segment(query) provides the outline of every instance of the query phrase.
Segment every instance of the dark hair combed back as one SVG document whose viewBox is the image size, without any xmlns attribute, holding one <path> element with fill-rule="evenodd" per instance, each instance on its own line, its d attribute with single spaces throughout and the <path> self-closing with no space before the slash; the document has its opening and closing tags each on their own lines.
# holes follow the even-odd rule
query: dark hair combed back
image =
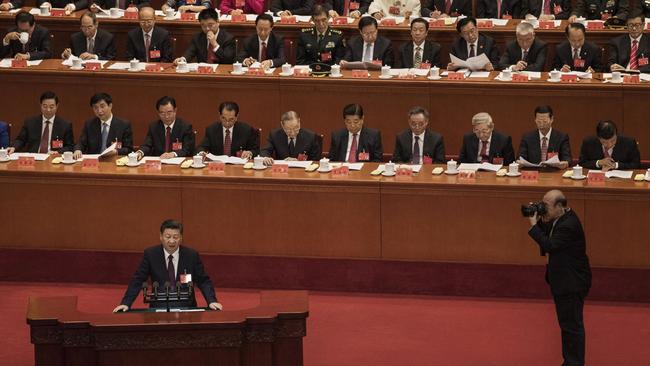
<svg viewBox="0 0 650 366">
<path fill-rule="evenodd" d="M 358 116 L 359 118 L 363 118 L 363 109 L 361 105 L 357 104 L 349 104 L 344 107 L 343 112 L 343 119 L 347 116 Z"/>
<path fill-rule="evenodd" d="M 259 15 L 258 15 L 255 21 L 256 26 L 257 25 L 259 21 L 264 20 L 269 21 L 271 24 L 272 27 L 274 23 L 273 17 L 271 15 L 264 13 Z"/>
<path fill-rule="evenodd" d="M 361 30 L 366 26 L 370 25 L 374 25 L 376 29 L 378 26 L 377 20 L 374 17 L 370 16 L 364 16 L 366 17 L 361 17 L 358 24 L 358 29 Z"/>
<path fill-rule="evenodd" d="M 164 221 L 163 221 L 160 227 L 160 233 L 162 234 L 165 230 L 166 229 L 179 230 L 180 233 L 183 234 L 183 228 L 182 223 L 176 220 L 172 219 L 168 219 Z"/>
<path fill-rule="evenodd" d="M 540 105 L 535 108 L 534 115 L 541 114 L 546 114 L 548 113 L 550 117 L 553 117 L 553 111 L 550 105 Z"/>
<path fill-rule="evenodd" d="M 609 120 L 604 120 L 606 121 L 599 121 L 597 125 L 596 130 L 597 137 L 604 139 L 608 139 L 612 138 L 616 133 L 617 135 L 617 127 L 615 123 L 613 121 Z"/>
<path fill-rule="evenodd" d="M 429 112 L 426 108 L 418 106 L 415 106 L 408 111 L 408 116 L 410 117 L 414 115 L 423 114 L 426 120 L 429 120 L 430 116 Z"/>
<path fill-rule="evenodd" d="M 641 18 L 642 23 L 644 23 L 643 27 L 644 26 L 645 28 L 645 16 L 642 10 L 639 10 L 635 9 L 630 12 L 627 18 L 626 22 L 628 22 L 633 19 L 640 18 Z M 636 0 L 639 1 L 643 1 L 641 0 Z"/>
<path fill-rule="evenodd" d="M 326 8 L 319 4 L 320 5 L 315 5 L 312 12 L 312 16 L 315 17 L 320 15 L 324 15 L 329 17 L 329 14 Z"/>
<path fill-rule="evenodd" d="M 162 106 L 166 106 L 164 105 L 171 104 L 175 109 L 176 107 L 176 102 L 174 98 L 169 96 L 163 96 L 162 98 L 158 99 L 158 101 L 156 103 L 156 110 L 157 110 Z"/>
<path fill-rule="evenodd" d="M 239 107 L 237 103 L 230 101 L 225 101 L 227 102 L 222 102 L 219 106 L 219 113 L 222 114 L 224 110 L 234 111 L 236 116 L 237 115 L 239 114 Z"/>
<path fill-rule="evenodd" d="M 101 92 L 96 94 L 91 97 L 90 101 L 90 105 L 91 107 L 96 104 L 102 101 L 106 102 L 106 104 L 111 105 L 112 103 L 112 98 L 109 94 Z"/>
<path fill-rule="evenodd" d="M 18 23 L 21 23 L 28 22 L 30 26 L 33 26 L 35 22 L 35 17 L 30 13 L 26 11 L 21 11 L 16 14 L 15 20 L 15 24 L 18 25 Z"/>
<path fill-rule="evenodd" d="M 569 34 L 569 30 L 572 29 L 577 30 L 581 30 L 583 34 L 586 34 L 586 30 L 584 25 L 580 23 L 576 22 L 569 24 L 565 29 L 565 35 L 568 36 Z"/>
<path fill-rule="evenodd" d="M 471 17 L 467 17 L 458 21 L 456 27 L 458 33 L 460 33 L 462 28 L 468 24 L 471 23 L 475 26 L 477 26 L 477 22 L 475 18 Z"/>
<path fill-rule="evenodd" d="M 39 100 L 41 104 L 45 100 L 50 99 L 54 99 L 56 104 L 58 105 L 59 101 L 58 97 L 54 92 L 50 91 L 45 91 L 47 92 L 42 93 Z"/>
<path fill-rule="evenodd" d="M 219 15 L 215 9 L 213 8 L 206 8 L 206 9 L 201 10 L 198 16 L 198 21 L 204 20 L 213 19 L 218 22 L 219 22 Z"/>
<path fill-rule="evenodd" d="M 424 24 L 426 30 L 428 31 L 429 27 L 429 22 L 427 22 L 424 18 L 420 17 L 418 17 L 411 22 L 410 27 L 412 30 L 415 23 L 420 23 Z"/>
</svg>

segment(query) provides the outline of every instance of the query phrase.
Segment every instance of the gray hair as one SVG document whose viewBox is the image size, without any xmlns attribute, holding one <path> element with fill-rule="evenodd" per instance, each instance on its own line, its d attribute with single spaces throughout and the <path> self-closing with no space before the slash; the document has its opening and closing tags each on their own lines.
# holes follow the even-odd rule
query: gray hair
<svg viewBox="0 0 650 366">
<path fill-rule="evenodd" d="M 286 111 L 288 112 L 284 112 L 281 117 L 281 123 L 284 123 L 285 121 L 294 120 L 294 119 L 299 121 L 300 117 L 297 112 L 293 111 Z"/>
<path fill-rule="evenodd" d="M 472 126 L 475 126 L 483 123 L 487 123 L 489 127 L 493 127 L 494 125 L 492 118 L 487 112 L 482 112 L 475 114 L 472 118 Z"/>
<path fill-rule="evenodd" d="M 418 106 L 411 108 L 408 112 L 408 116 L 409 118 L 414 115 L 420 114 L 424 114 L 423 115 L 427 121 L 430 119 L 430 115 L 427 109 L 419 106 Z"/>
<path fill-rule="evenodd" d="M 534 35 L 534 29 L 533 25 L 527 22 L 520 22 L 516 27 L 516 34 L 519 35 L 529 35 L 527 34 L 533 33 Z"/>
</svg>

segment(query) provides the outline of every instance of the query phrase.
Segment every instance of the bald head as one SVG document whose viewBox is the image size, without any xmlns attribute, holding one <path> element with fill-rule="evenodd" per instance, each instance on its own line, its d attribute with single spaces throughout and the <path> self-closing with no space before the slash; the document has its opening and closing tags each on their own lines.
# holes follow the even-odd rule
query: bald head
<svg viewBox="0 0 650 366">
<path fill-rule="evenodd" d="M 559 190 L 550 190 L 544 195 L 543 202 L 545 204 L 547 212 L 542 216 L 542 220 L 546 222 L 550 222 L 558 218 L 564 214 L 567 210 L 567 201 L 565 195 Z"/>
<path fill-rule="evenodd" d="M 565 205 L 566 207 L 566 198 L 563 193 L 559 190 L 555 189 L 550 191 L 546 193 L 544 197 L 544 201 L 552 202 L 555 204 L 562 202 L 564 207 Z"/>
</svg>

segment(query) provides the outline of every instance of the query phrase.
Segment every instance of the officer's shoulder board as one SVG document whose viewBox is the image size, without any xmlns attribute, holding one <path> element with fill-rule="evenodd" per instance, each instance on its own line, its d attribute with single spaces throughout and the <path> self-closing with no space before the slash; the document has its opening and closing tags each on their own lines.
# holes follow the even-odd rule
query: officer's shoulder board
<svg viewBox="0 0 650 366">
<path fill-rule="evenodd" d="M 333 34 L 340 35 L 342 34 L 342 31 L 338 29 L 330 28 L 329 27 L 329 32 Z"/>
<path fill-rule="evenodd" d="M 312 27 L 310 28 L 302 28 L 302 30 L 301 31 L 305 33 L 308 32 L 312 32 L 314 28 Z"/>
</svg>

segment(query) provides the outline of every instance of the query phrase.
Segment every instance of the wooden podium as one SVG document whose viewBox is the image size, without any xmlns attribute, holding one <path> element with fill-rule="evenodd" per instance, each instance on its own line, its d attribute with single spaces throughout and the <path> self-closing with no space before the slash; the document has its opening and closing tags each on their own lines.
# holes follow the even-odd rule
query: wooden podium
<svg viewBox="0 0 650 366">
<path fill-rule="evenodd" d="M 100 366 L 139 365 L 155 366 L 162 365 L 217 365 L 221 366 L 266 365 L 290 366 L 303 364 L 302 338 L 306 335 L 306 319 L 308 315 L 308 296 L 306 291 L 261 291 L 260 296 L 260 305 L 254 308 L 234 311 L 173 312 L 169 313 L 153 312 L 130 312 L 118 314 L 105 314 L 85 313 L 77 310 L 77 296 L 29 298 L 27 321 L 31 329 L 31 341 L 34 345 L 35 366 L 85 366 L 96 365 Z"/>
</svg>

